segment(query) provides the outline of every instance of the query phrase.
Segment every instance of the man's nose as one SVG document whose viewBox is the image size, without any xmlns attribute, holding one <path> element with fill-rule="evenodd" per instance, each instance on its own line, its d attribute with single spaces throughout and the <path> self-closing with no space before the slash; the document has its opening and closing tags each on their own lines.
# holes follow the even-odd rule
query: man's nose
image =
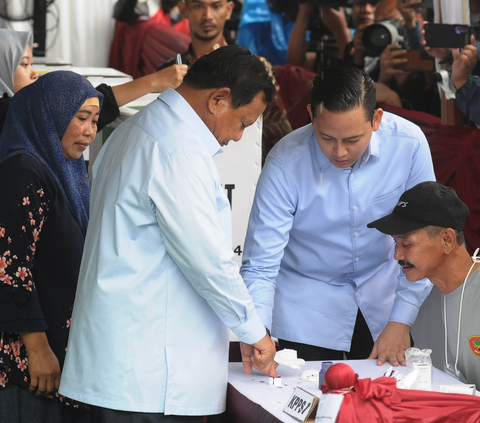
<svg viewBox="0 0 480 423">
<path fill-rule="evenodd" d="M 401 249 L 397 243 L 395 246 L 394 259 L 398 261 L 403 259 L 403 253 Z"/>
<path fill-rule="evenodd" d="M 343 157 L 347 154 L 347 150 L 344 145 L 343 142 L 340 141 L 336 143 L 335 148 L 335 153 L 338 158 L 342 158 Z"/>
</svg>

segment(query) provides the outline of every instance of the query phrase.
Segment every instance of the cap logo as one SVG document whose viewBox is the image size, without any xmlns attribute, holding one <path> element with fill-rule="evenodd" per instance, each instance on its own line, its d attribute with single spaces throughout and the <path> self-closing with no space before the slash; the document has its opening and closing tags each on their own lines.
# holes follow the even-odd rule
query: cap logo
<svg viewBox="0 0 480 423">
<path fill-rule="evenodd" d="M 402 207 L 405 208 L 407 206 L 408 202 L 403 201 L 399 201 L 396 206 L 398 207 Z"/>
<path fill-rule="evenodd" d="M 471 336 L 468 341 L 469 341 L 469 345 L 472 351 L 476 356 L 480 357 L 480 336 Z"/>
</svg>

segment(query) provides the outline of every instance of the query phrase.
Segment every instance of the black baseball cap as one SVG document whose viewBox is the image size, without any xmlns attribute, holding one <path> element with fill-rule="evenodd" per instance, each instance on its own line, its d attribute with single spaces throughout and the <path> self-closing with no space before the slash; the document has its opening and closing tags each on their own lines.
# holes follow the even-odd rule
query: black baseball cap
<svg viewBox="0 0 480 423">
<path fill-rule="evenodd" d="M 402 235 L 409 232 L 429 226 L 435 226 L 463 231 L 465 222 L 470 210 L 458 197 L 455 191 L 451 188 L 443 185 L 438 182 L 427 181 L 420 183 L 403 193 L 394 209 L 392 213 L 368 224 L 367 227 L 371 228 L 375 228 L 381 232 L 390 235 Z"/>
</svg>

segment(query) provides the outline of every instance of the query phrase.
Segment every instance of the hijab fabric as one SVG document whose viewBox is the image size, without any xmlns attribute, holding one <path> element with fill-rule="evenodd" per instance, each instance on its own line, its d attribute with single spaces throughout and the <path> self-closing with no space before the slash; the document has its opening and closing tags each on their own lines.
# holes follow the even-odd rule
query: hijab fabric
<svg viewBox="0 0 480 423">
<path fill-rule="evenodd" d="M 46 74 L 33 83 L 23 88 L 11 99 L 4 127 L 0 137 L 0 163 L 17 154 L 26 154 L 36 159 L 50 171 L 65 197 L 70 210 L 86 234 L 87 227 L 90 191 L 87 172 L 83 156 L 76 160 L 67 161 L 64 156 L 61 141 L 70 123 L 87 98 L 98 97 L 101 108 L 103 101 L 103 95 L 95 89 L 87 79 L 73 72 L 67 71 L 57 71 Z"/>
<path fill-rule="evenodd" d="M 32 32 L 23 32 L 5 29 L 0 29 L 0 98 L 5 93 L 11 98 L 14 94 L 14 75 L 28 45 L 32 49 L 33 40 L 33 36 Z"/>
</svg>

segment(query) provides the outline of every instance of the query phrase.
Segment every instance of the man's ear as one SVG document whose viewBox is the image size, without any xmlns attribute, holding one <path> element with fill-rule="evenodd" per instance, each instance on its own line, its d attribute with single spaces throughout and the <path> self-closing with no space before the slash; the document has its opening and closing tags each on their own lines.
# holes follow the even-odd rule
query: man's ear
<svg viewBox="0 0 480 423">
<path fill-rule="evenodd" d="M 374 113 L 374 115 L 372 119 L 372 129 L 373 131 L 377 131 L 379 129 L 380 125 L 383 115 L 383 109 L 379 108 L 377 108 Z"/>
<path fill-rule="evenodd" d="M 181 0 L 178 2 L 178 6 L 180 14 L 182 18 L 183 19 L 187 19 L 187 7 L 186 2 L 185 0 Z"/>
<path fill-rule="evenodd" d="M 226 87 L 222 87 L 212 91 L 208 98 L 207 105 L 209 112 L 215 116 L 221 116 L 225 111 L 231 107 L 231 92 L 230 88 Z"/>
<path fill-rule="evenodd" d="M 441 233 L 442 239 L 442 245 L 445 253 L 448 254 L 457 246 L 457 236 L 455 230 L 451 228 L 447 228 Z"/>
</svg>

